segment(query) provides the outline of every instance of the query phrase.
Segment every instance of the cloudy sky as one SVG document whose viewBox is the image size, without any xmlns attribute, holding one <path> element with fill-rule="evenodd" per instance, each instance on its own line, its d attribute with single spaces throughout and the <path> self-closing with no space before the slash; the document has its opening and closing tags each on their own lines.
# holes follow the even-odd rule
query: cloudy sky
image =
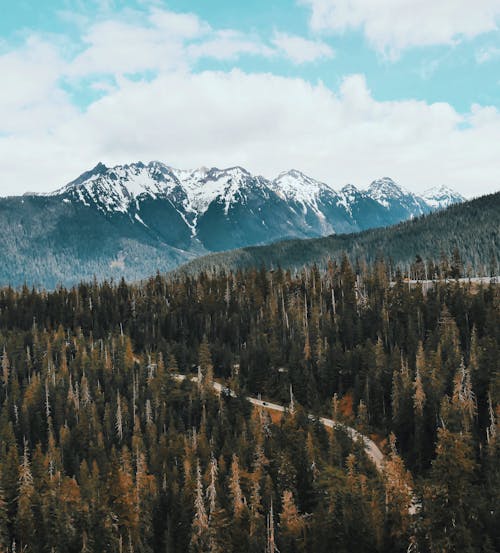
<svg viewBox="0 0 500 553">
<path fill-rule="evenodd" d="M 500 189 L 500 0 L 255 0 L 244 2 L 229 0 L 16 0 L 0 0 L 0 195 L 57 189 L 100 161 L 108 165 L 138 161 L 160 160 L 179 168 L 241 165 L 268 178 L 292 167 L 338 187 L 350 182 L 362 187 L 377 177 L 390 176 L 414 192 L 445 183 L 469 197 Z"/>
</svg>

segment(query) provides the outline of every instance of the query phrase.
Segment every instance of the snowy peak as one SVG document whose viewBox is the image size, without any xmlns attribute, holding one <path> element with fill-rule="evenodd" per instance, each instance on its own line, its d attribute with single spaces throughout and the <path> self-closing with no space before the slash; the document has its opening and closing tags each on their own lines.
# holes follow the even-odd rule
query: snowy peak
<svg viewBox="0 0 500 553">
<path fill-rule="evenodd" d="M 370 197 L 385 207 L 388 207 L 390 201 L 403 198 L 412 194 L 405 191 L 389 177 L 383 177 L 372 182 L 369 186 L 367 192 Z"/>
<path fill-rule="evenodd" d="M 366 194 L 362 191 L 352 184 L 348 184 L 343 186 L 338 195 L 337 204 L 338 206 L 343 208 L 350 217 L 354 216 L 353 215 L 353 208 L 366 198 Z"/>
<path fill-rule="evenodd" d="M 151 162 L 147 165 L 140 162 L 130 165 L 116 166 L 111 169 L 100 163 L 90 171 L 84 173 L 63 188 L 56 191 L 53 195 L 64 195 L 75 199 L 87 206 L 96 206 L 100 211 L 128 213 L 132 203 L 139 198 L 149 197 L 154 199 L 165 196 L 173 192 L 175 188 L 179 186 L 179 182 L 166 166 L 158 162 Z"/>
<path fill-rule="evenodd" d="M 465 198 L 450 188 L 443 185 L 430 188 L 424 192 L 421 196 L 411 193 L 400 186 L 388 177 L 375 180 L 371 183 L 368 189 L 369 196 L 388 209 L 395 200 L 403 202 L 408 206 L 412 205 L 417 207 L 418 214 L 427 212 L 431 210 L 444 208 L 452 204 L 462 202 Z"/>
<path fill-rule="evenodd" d="M 427 204 L 434 209 L 442 209 L 456 203 L 464 202 L 465 198 L 462 195 L 446 186 L 440 185 L 427 189 L 422 195 L 422 197 Z"/>
<path fill-rule="evenodd" d="M 160 198 L 171 202 L 176 209 L 182 211 L 182 215 L 190 214 L 189 219 L 196 218 L 205 213 L 213 202 L 224 205 L 226 215 L 231 206 L 239 202 L 244 203 L 250 194 L 255 193 L 267 195 L 271 192 L 268 181 L 262 177 L 253 176 L 244 168 L 237 166 L 223 169 L 202 167 L 194 170 L 179 170 L 154 160 L 146 165 L 141 162 L 109 168 L 100 163 L 52 195 L 66 195 L 88 206 L 94 206 L 105 213 L 128 213 L 133 205 L 136 210 L 140 210 L 142 202 L 147 198 L 156 199 Z"/>
<path fill-rule="evenodd" d="M 366 192 L 362 191 L 352 184 L 347 184 L 342 187 L 339 193 L 339 197 L 348 210 L 351 211 L 353 205 L 366 197 Z"/>
<path fill-rule="evenodd" d="M 189 201 L 189 209 L 200 215 L 206 212 L 212 202 L 224 203 L 224 210 L 226 215 L 231 205 L 239 200 L 243 200 L 250 191 L 268 187 L 264 185 L 265 179 L 253 176 L 241 167 L 237 166 L 225 169 L 221 169 L 214 167 L 210 169 L 202 168 L 192 171 L 174 170 L 184 188 Z"/>
<path fill-rule="evenodd" d="M 78 178 L 68 184 L 66 188 L 74 188 L 83 183 L 97 178 L 100 176 L 105 174 L 108 170 L 105 164 L 99 162 L 95 167 L 79 176 Z"/>
<path fill-rule="evenodd" d="M 316 207 L 318 200 L 328 198 L 346 205 L 369 197 L 388 210 L 396 204 L 402 204 L 415 215 L 434 209 L 438 209 L 464 200 L 463 196 L 444 186 L 431 188 L 420 197 L 404 189 L 388 176 L 373 181 L 365 192 L 350 184 L 346 185 L 337 193 L 330 185 L 312 178 L 295 169 L 282 172 L 272 181 L 251 174 L 245 169 L 239 166 L 222 169 L 202 167 L 191 170 L 176 169 L 158 161 L 153 161 L 147 164 L 141 162 L 109 168 L 101 162 L 58 191 L 53 195 L 68 195 L 87 205 L 94 205 L 106 212 L 127 212 L 131 204 L 147 197 L 168 199 L 182 205 L 186 211 L 200 215 L 206 212 L 212 202 L 224 203 L 226 212 L 235 202 L 242 201 L 254 191 L 266 197 L 273 192 L 283 200 Z"/>
<path fill-rule="evenodd" d="M 370 197 L 386 209 L 391 210 L 396 209 L 401 215 L 402 220 L 405 218 L 411 218 L 428 213 L 431 209 L 423 199 L 412 193 L 404 189 L 389 177 L 384 177 L 373 181 L 368 188 L 367 192 Z"/>
<path fill-rule="evenodd" d="M 343 186 L 341 190 L 342 194 L 348 196 L 346 195 L 354 196 L 358 194 L 361 194 L 361 192 L 355 185 L 351 184 L 346 184 L 348 185 Z"/>
<path fill-rule="evenodd" d="M 316 180 L 295 169 L 280 173 L 270 184 L 272 188 L 281 198 L 302 203 L 309 203 L 317 199 L 321 193 L 335 193 L 331 187 L 324 183 Z"/>
</svg>

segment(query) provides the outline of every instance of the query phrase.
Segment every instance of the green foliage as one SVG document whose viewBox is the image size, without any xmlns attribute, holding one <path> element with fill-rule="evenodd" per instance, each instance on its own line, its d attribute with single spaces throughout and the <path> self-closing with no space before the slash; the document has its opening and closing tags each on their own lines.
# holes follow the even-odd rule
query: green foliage
<svg viewBox="0 0 500 553">
<path fill-rule="evenodd" d="M 40 553 L 195 551 L 214 552 L 270 551 L 270 535 L 280 552 L 336 552 L 401 552 L 418 545 L 420 551 L 490 551 L 500 547 L 495 517 L 498 500 L 500 303 L 499 286 L 438 282 L 424 291 L 420 285 L 408 286 L 399 271 L 391 284 L 392 269 L 383 262 L 353 267 L 345 256 L 321 271 L 315 266 L 300 272 L 255 270 L 169 277 L 156 276 L 140 284 L 93 283 L 47 293 L 26 289 L 0 289 L 0 346 L 3 353 L 0 392 L 0 550 Z M 384 469 L 379 473 L 366 455 L 362 444 L 353 442 L 343 428 L 328 429 L 307 414 L 330 416 L 384 442 L 393 433 Z M 259 394 L 288 406 L 293 392 L 293 408 L 281 418 L 251 407 L 242 396 Z M 238 389 L 238 397 L 213 392 L 212 379 Z M 201 382 L 178 378 L 180 374 L 203 377 Z"/>
</svg>

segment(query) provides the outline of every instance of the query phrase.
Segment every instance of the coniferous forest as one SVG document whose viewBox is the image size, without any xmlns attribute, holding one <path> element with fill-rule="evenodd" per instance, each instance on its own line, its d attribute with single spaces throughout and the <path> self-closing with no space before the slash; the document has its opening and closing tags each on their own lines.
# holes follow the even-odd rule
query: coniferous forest
<svg viewBox="0 0 500 553">
<path fill-rule="evenodd" d="M 282 553 L 433 552 L 493 553 L 500 550 L 500 298 L 498 285 L 441 280 L 428 287 L 407 283 L 402 273 L 379 260 L 368 266 L 352 266 L 346 257 L 330 262 L 324 270 L 315 266 L 298 272 L 266 269 L 154 277 L 142 283 L 90 283 L 50 292 L 7 288 L 0 291 L 0 552 L 65 553 L 101 552 Z M 386 456 L 380 468 L 373 464 L 360 441 L 351 441 L 346 428 L 351 427 L 375 441 Z M 283 413 L 251 405 L 244 396 L 258 397 L 288 407 Z M 449 260 L 450 275 L 460 275 L 459 259 Z M 324 427 L 320 415 L 341 422 L 344 426 Z M 213 388 L 214 381 L 223 384 L 222 391 Z"/>
</svg>

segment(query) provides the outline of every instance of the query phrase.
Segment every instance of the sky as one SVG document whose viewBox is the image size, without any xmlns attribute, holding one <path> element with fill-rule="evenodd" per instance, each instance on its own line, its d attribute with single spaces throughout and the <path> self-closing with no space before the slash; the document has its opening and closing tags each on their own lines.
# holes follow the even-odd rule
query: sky
<svg viewBox="0 0 500 553">
<path fill-rule="evenodd" d="M 292 167 L 339 189 L 348 182 L 362 188 L 378 177 L 388 176 L 417 193 L 433 186 L 446 185 L 469 197 L 500 190 L 500 0 L 256 0 L 245 2 L 230 0 L 0 0 L 0 195 L 54 191 L 101 161 L 108 166 L 155 159 L 179 168 L 243 166 L 252 172 L 271 178 Z"/>
</svg>

